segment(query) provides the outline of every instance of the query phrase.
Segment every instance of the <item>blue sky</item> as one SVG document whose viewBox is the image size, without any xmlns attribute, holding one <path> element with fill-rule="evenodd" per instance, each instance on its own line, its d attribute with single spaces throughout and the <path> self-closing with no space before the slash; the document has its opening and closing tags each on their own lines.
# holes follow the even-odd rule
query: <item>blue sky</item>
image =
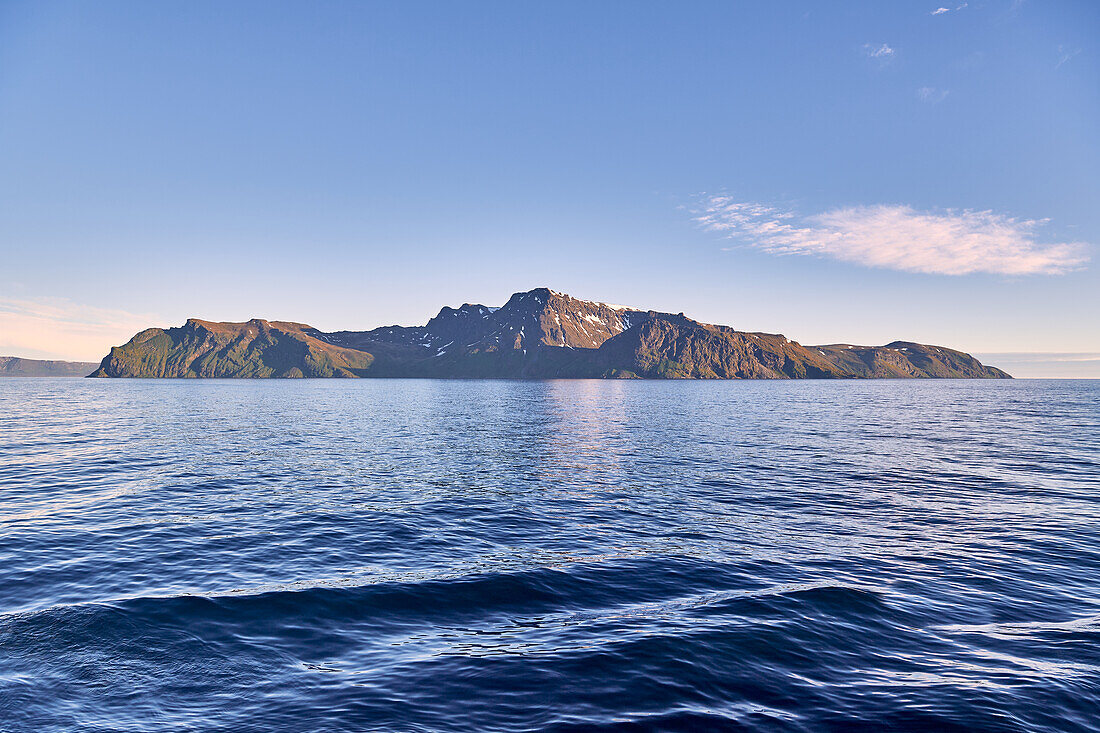
<svg viewBox="0 0 1100 733">
<path fill-rule="evenodd" d="M 544 285 L 582 297 L 679 312 L 749 330 L 779 331 L 804 343 L 922 341 L 978 352 L 1100 352 L 1100 76 L 1098 3 L 989 0 L 983 2 L 599 3 L 0 3 L 0 351 L 27 356 L 95 359 L 145 325 L 177 325 L 190 316 L 219 320 L 292 319 L 330 330 L 423 322 L 443 304 L 502 303 L 511 292 Z"/>
</svg>

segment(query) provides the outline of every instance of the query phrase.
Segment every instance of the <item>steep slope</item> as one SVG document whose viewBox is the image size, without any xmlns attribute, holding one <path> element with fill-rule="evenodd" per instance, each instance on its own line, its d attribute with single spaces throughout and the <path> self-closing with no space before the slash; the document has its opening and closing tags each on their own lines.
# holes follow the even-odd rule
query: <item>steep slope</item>
<svg viewBox="0 0 1100 733">
<path fill-rule="evenodd" d="M 478 344 L 471 343 L 470 347 L 483 349 L 506 348 L 522 349 L 537 346 L 546 346 L 576 348 L 597 348 L 605 341 L 639 323 L 647 317 L 645 313 L 624 307 L 580 300 L 546 288 L 539 288 L 528 292 L 514 294 L 504 306 L 490 314 L 484 319 L 488 328 Z"/>
<path fill-rule="evenodd" d="M 636 376 L 644 378 L 736 379 L 832 378 L 850 376 L 825 357 L 779 335 L 739 332 L 731 328 L 700 323 L 680 315 L 652 314 L 644 322 L 605 342 L 599 350 L 599 356 L 609 370 L 606 376 Z"/>
<path fill-rule="evenodd" d="M 115 347 L 91 376 L 126 377 L 228 377 L 251 378 L 276 377 L 363 377 L 374 359 L 369 353 L 335 346 L 315 337 L 313 329 L 301 324 L 254 319 L 244 323 L 218 323 L 189 319 L 183 327 L 166 329 L 153 328 L 139 333 L 124 346 Z"/>
<path fill-rule="evenodd" d="M 208 377 L 318 377 L 339 376 L 481 378 L 621 378 L 750 379 L 920 377 L 1008 377 L 1002 371 L 983 366 L 969 355 L 945 348 L 900 342 L 877 348 L 839 345 L 805 347 L 778 334 L 746 333 L 729 327 L 700 323 L 684 316 L 579 300 L 543 287 L 514 295 L 500 308 L 468 303 L 458 308 L 445 307 L 423 327 L 388 326 L 367 331 L 322 332 L 302 324 L 256 320 L 245 323 L 214 323 L 190 319 L 182 328 L 147 330 L 111 352 L 93 376 Z"/>
<path fill-rule="evenodd" d="M 98 365 L 94 363 L 50 360 L 39 360 L 16 357 L 0 357 L 0 377 L 83 377 L 89 375 Z"/>
</svg>

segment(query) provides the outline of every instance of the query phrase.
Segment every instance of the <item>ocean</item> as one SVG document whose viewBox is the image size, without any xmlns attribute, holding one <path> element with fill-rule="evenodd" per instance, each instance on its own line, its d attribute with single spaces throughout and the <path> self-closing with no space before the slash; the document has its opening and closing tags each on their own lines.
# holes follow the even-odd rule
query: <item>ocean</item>
<svg viewBox="0 0 1100 733">
<path fill-rule="evenodd" d="M 1100 381 L 735 381 L 731 382 L 339 380 L 302 381 L 9 379 L 0 381 L 0 731 L 97 731 L 1090 731 L 1100 729 Z"/>
</svg>

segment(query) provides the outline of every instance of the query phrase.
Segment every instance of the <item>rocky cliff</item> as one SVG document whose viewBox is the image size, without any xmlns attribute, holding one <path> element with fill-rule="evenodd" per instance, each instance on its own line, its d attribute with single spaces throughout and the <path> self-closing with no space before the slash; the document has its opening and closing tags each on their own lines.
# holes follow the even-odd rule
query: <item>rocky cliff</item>
<svg viewBox="0 0 1100 733">
<path fill-rule="evenodd" d="M 899 341 L 880 347 L 845 345 L 803 346 L 781 335 L 743 332 L 726 326 L 704 324 L 683 316 L 580 300 L 545 288 L 514 294 L 502 308 L 476 304 L 444 308 L 423 327 L 391 326 L 365 331 L 322 332 L 303 324 L 254 320 L 243 323 L 216 323 L 191 319 L 183 327 L 142 331 L 122 347 L 115 347 L 92 376 L 111 377 L 345 377 L 781 379 L 796 378 L 1009 378 L 1005 373 L 956 350 Z"/>
</svg>

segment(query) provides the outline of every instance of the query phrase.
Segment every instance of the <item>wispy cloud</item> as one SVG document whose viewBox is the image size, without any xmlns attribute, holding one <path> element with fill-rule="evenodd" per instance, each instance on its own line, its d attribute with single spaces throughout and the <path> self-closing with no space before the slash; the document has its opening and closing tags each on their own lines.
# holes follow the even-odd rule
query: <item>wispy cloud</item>
<svg viewBox="0 0 1100 733">
<path fill-rule="evenodd" d="M 935 87 L 926 86 L 920 87 L 917 91 L 917 97 L 922 101 L 931 104 L 936 104 L 943 101 L 949 93 L 949 91 L 935 88 Z"/>
<path fill-rule="evenodd" d="M 36 358 L 98 361 L 114 346 L 125 342 L 137 332 L 156 324 L 156 317 L 117 310 L 93 307 L 55 298 L 21 299 L 0 298 L 0 354 Z"/>
<path fill-rule="evenodd" d="M 953 10 L 951 8 L 939 6 L 935 10 L 931 11 L 930 15 L 936 16 L 945 14 L 950 12 Z M 968 6 L 968 2 L 963 2 L 955 7 L 954 10 L 957 11 L 964 9 Z"/>
<path fill-rule="evenodd" d="M 1059 44 L 1058 49 L 1058 55 L 1059 59 L 1055 67 L 1055 68 L 1059 68 L 1080 53 L 1080 49 L 1069 49 Z"/>
<path fill-rule="evenodd" d="M 863 45 L 863 51 L 865 55 L 871 58 L 884 59 L 894 56 L 895 50 L 885 43 L 879 44 L 872 44 L 868 43 Z"/>
<path fill-rule="evenodd" d="M 727 195 L 704 195 L 694 212 L 694 220 L 706 230 L 716 232 L 747 246 L 780 255 L 816 255 L 878 268 L 921 273 L 955 275 L 986 273 L 1009 275 L 1061 274 L 1078 268 L 1088 261 L 1084 242 L 1039 242 L 1035 233 L 1047 220 L 1022 220 L 989 211 L 919 211 L 904 205 L 851 206 L 808 216 L 757 203 L 739 201 Z"/>
</svg>

